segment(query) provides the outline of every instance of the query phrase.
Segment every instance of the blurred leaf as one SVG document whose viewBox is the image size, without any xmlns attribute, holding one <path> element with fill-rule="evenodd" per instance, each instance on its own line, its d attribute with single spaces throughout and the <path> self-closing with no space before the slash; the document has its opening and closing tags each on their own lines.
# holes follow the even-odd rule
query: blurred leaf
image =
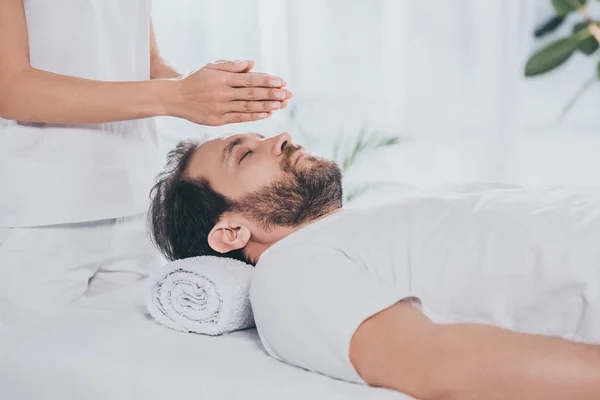
<svg viewBox="0 0 600 400">
<path fill-rule="evenodd" d="M 550 19 L 540 26 L 535 30 L 534 35 L 536 38 L 540 38 L 556 30 L 560 26 L 561 26 L 565 19 L 564 16 L 554 15 Z"/>
<path fill-rule="evenodd" d="M 556 15 L 560 16 L 564 16 L 563 17 L 571 11 L 571 7 L 569 5 L 566 0 L 552 0 L 552 5 L 555 11 Z"/>
<path fill-rule="evenodd" d="M 573 38 L 564 38 L 556 41 L 534 53 L 527 62 L 525 70 L 525 76 L 530 77 L 546 73 L 559 66 L 569 59 L 574 52 L 579 47 L 580 41 Z"/>
<path fill-rule="evenodd" d="M 564 16 L 570 12 L 575 10 L 587 3 L 587 0 L 552 0 L 552 4 L 555 11 L 558 16 Z"/>
<path fill-rule="evenodd" d="M 374 146 L 377 148 L 385 147 L 395 145 L 400 143 L 400 138 L 396 136 L 391 136 L 393 137 L 384 137 L 377 141 Z"/>
<path fill-rule="evenodd" d="M 599 47 L 598 41 L 591 34 L 589 30 L 587 22 L 580 22 L 574 26 L 573 31 L 574 34 L 580 33 L 582 36 L 584 30 L 586 34 L 589 34 L 589 37 L 581 41 L 579 45 L 579 50 L 588 55 L 593 54 Z"/>
<path fill-rule="evenodd" d="M 585 28 L 587 28 L 588 24 L 588 23 L 584 21 L 585 22 L 580 22 L 574 25 L 573 30 L 573 34 L 574 34 Z"/>
<path fill-rule="evenodd" d="M 570 99 L 567 103 L 563 109 L 559 118 L 559 123 L 561 123 L 571 109 L 576 103 L 583 95 L 596 81 L 596 77 L 592 75 L 592 77 L 586 80 L 577 91 Z M 600 63 L 598 69 L 598 77 L 600 80 Z"/>
<path fill-rule="evenodd" d="M 403 184 L 399 182 L 373 182 L 371 183 L 367 183 L 360 186 L 356 188 L 349 190 L 345 196 L 345 201 L 350 202 L 372 190 L 387 187 L 403 187 Z"/>
<path fill-rule="evenodd" d="M 289 109 L 289 117 L 291 121 L 295 121 L 297 116 L 297 106 L 294 104 L 292 104 Z"/>
<path fill-rule="evenodd" d="M 340 151 L 341 141 L 339 138 L 339 134 L 338 137 L 335 142 L 334 144 L 333 151 L 333 160 L 336 160 L 337 162 L 339 155 Z"/>
<path fill-rule="evenodd" d="M 379 133 L 375 131 L 370 134 L 367 139 L 367 126 L 362 126 L 357 136 L 351 152 L 342 158 L 340 163 L 343 172 L 345 172 L 356 163 L 359 157 L 381 148 L 395 145 L 400 143 L 400 138 L 396 136 L 387 136 L 381 137 Z"/>
<path fill-rule="evenodd" d="M 350 202 L 363 195 L 375 186 L 374 184 L 369 184 L 361 187 L 350 190 L 344 197 L 346 202 Z"/>
<path fill-rule="evenodd" d="M 359 131 L 351 153 L 343 158 L 342 163 L 342 169 L 345 173 L 356 161 L 359 155 L 364 149 L 364 138 L 366 134 L 366 127 L 364 124 Z"/>
<path fill-rule="evenodd" d="M 600 47 L 598 42 L 594 37 L 590 37 L 582 42 L 579 47 L 579 50 L 588 55 L 590 55 L 597 51 L 599 47 Z"/>
</svg>

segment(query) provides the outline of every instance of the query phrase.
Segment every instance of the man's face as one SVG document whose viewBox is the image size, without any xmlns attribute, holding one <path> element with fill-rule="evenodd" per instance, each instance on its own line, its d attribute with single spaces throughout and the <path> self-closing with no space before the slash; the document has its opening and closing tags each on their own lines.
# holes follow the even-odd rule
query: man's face
<svg viewBox="0 0 600 400">
<path fill-rule="evenodd" d="M 266 229 L 274 225 L 295 226 L 342 206 L 341 170 L 334 162 L 310 155 L 301 147 L 293 144 L 290 134 L 282 134 L 267 140 L 260 134 L 243 134 L 224 138 L 217 138 L 206 142 L 197 149 L 191 159 L 188 168 L 188 174 L 192 177 L 206 177 L 214 190 L 223 195 L 234 203 L 234 210 L 256 221 Z"/>
</svg>

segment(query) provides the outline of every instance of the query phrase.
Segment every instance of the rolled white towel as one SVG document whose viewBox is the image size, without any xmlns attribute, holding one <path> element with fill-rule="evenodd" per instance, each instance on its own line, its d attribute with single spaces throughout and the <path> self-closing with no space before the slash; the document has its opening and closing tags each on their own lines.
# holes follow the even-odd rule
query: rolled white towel
<svg viewBox="0 0 600 400">
<path fill-rule="evenodd" d="M 146 302 L 147 309 L 158 322 L 174 330 L 210 335 L 219 335 L 255 326 L 249 298 L 249 289 L 253 271 L 253 266 L 234 259 L 212 256 L 201 256 L 171 262 L 160 269 L 150 280 L 150 287 Z"/>
</svg>

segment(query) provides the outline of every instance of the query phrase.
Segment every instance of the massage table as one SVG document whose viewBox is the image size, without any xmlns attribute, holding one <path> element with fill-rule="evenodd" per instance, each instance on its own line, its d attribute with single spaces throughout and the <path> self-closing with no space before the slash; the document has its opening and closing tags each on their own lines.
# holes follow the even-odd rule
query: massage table
<svg viewBox="0 0 600 400">
<path fill-rule="evenodd" d="M 14 323 L 0 330 L 0 400 L 129 400 L 133 399 L 156 400 L 225 400 L 233 399 L 256 400 L 344 400 L 359 399 L 382 400 L 406 400 L 412 398 L 397 392 L 343 382 L 287 365 L 267 356 L 254 328 L 223 336 L 214 337 L 176 332 L 157 324 L 147 313 L 143 301 L 146 281 L 115 292 L 85 299 L 48 315 Z"/>
</svg>

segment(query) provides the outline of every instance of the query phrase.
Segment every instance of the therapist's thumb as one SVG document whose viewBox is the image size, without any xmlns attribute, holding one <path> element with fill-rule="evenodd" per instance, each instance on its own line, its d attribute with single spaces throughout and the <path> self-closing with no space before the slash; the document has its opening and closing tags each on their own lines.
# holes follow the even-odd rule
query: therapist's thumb
<svg viewBox="0 0 600 400">
<path fill-rule="evenodd" d="M 235 61 L 231 61 L 219 60 L 214 63 L 208 64 L 205 67 L 205 68 L 223 71 L 236 73 L 247 72 L 252 69 L 254 65 L 254 61 L 249 60 Z"/>
</svg>

